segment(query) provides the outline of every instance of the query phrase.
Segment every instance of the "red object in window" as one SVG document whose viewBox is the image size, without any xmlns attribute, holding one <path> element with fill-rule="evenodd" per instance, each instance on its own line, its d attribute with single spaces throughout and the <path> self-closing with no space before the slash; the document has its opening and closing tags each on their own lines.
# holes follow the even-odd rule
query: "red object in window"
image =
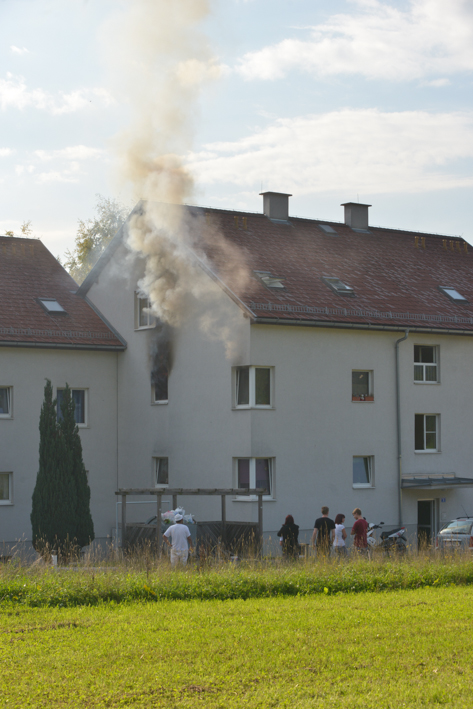
<svg viewBox="0 0 473 709">
<path fill-rule="evenodd" d="M 473 536 L 470 536 L 469 547 L 473 547 Z"/>
</svg>

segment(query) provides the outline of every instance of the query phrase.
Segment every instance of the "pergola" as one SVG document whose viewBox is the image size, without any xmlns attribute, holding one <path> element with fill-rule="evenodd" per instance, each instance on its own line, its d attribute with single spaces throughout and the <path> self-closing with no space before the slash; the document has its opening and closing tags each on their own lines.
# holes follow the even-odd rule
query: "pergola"
<svg viewBox="0 0 473 709">
<path fill-rule="evenodd" d="M 206 489 L 199 488 L 195 489 L 177 488 L 151 488 L 125 489 L 121 488 L 114 493 L 121 498 L 122 505 L 121 516 L 121 545 L 124 550 L 126 543 L 126 508 L 127 496 L 155 495 L 157 499 L 156 537 L 159 556 L 161 554 L 162 544 L 162 531 L 161 527 L 162 521 L 162 496 L 172 496 L 174 510 L 177 506 L 177 496 L 221 496 L 222 534 L 224 541 L 226 537 L 226 496 L 257 496 L 259 549 L 262 550 L 263 526 L 263 496 L 267 490 L 262 488 L 232 489 L 220 489 L 216 488 Z"/>
</svg>

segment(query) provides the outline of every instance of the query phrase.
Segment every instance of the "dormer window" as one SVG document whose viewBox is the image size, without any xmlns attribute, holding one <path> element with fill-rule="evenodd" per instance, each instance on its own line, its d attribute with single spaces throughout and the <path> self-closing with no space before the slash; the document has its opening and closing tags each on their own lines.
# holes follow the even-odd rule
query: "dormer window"
<svg viewBox="0 0 473 709">
<path fill-rule="evenodd" d="M 321 230 L 327 234 L 334 236 L 338 236 L 337 232 L 335 230 L 332 226 L 324 224 L 320 224 L 318 225 Z"/>
<path fill-rule="evenodd" d="M 50 313 L 67 313 L 64 309 L 58 302 L 56 299 L 48 298 L 38 298 L 38 302 L 42 305 L 45 310 Z"/>
<path fill-rule="evenodd" d="M 334 277 L 323 277 L 323 281 L 329 286 L 329 288 L 338 294 L 343 295 L 354 296 L 354 291 L 352 287 L 348 285 L 343 282 L 338 278 Z"/>
<path fill-rule="evenodd" d="M 468 300 L 463 296 L 453 287 L 444 287 L 440 286 L 439 289 L 442 292 L 450 299 L 455 302 L 460 303 L 468 304 Z"/>
<path fill-rule="evenodd" d="M 255 274 L 262 283 L 267 287 L 273 289 L 284 289 L 284 282 L 285 278 L 280 276 L 274 276 L 271 272 L 267 271 L 254 271 Z"/>
</svg>

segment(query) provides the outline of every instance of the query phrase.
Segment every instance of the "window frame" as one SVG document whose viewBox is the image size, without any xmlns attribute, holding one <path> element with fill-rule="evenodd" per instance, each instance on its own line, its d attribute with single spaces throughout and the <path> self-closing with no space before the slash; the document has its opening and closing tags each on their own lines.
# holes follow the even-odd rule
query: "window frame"
<svg viewBox="0 0 473 709">
<path fill-rule="evenodd" d="M 420 345 L 414 344 L 414 384 L 429 385 L 436 384 L 440 384 L 439 369 L 439 355 L 440 345 L 428 345 L 422 344 Z M 415 352 L 416 347 L 425 348 L 429 347 L 433 349 L 435 359 L 433 363 L 427 363 L 417 362 Z M 435 366 L 436 370 L 436 379 L 430 381 L 426 380 L 425 375 L 425 370 L 426 366 Z M 415 373 L 416 367 L 423 367 L 423 379 L 419 380 L 415 380 Z"/>
<path fill-rule="evenodd" d="M 357 403 L 362 402 L 374 402 L 374 385 L 373 370 L 363 369 L 352 369 L 352 401 Z M 358 395 L 354 394 L 353 389 L 353 373 L 368 373 L 368 394 L 364 395 Z M 362 400 L 361 396 L 365 396 Z"/>
<path fill-rule="evenodd" d="M 355 297 L 355 293 L 353 288 L 339 278 L 334 276 L 323 276 L 322 280 L 332 291 L 338 295 L 345 297 Z M 336 281 L 344 287 L 342 288 L 337 287 Z"/>
<path fill-rule="evenodd" d="M 232 375 L 233 383 L 233 408 L 238 410 L 242 409 L 246 410 L 251 409 L 274 409 L 274 394 L 273 390 L 274 386 L 274 367 L 261 365 L 243 365 L 234 367 Z M 262 369 L 269 370 L 269 386 L 270 404 L 255 404 L 256 394 L 256 369 Z M 248 390 L 249 388 L 248 404 L 238 404 L 239 372 L 244 369 L 249 369 L 249 381 Z"/>
<path fill-rule="evenodd" d="M 89 389 L 85 387 L 76 387 L 70 386 L 71 396 L 73 391 L 84 391 L 84 422 L 80 423 L 76 421 L 78 428 L 83 429 L 89 428 L 89 417 L 88 413 L 89 403 Z M 56 387 L 56 401 L 58 398 L 58 391 L 64 391 L 66 387 Z M 58 417 L 59 413 L 60 407 L 59 402 L 57 402 L 57 417 Z M 61 419 L 57 418 L 58 423 Z"/>
<path fill-rule="evenodd" d="M 468 305 L 469 303 L 468 299 L 464 297 L 456 287 L 452 286 L 438 286 L 438 289 L 452 302 L 462 305 Z M 457 293 L 461 298 L 456 298 L 447 291 L 452 291 Z"/>
<path fill-rule="evenodd" d="M 249 477 L 249 488 L 256 488 L 256 460 L 268 460 L 270 490 L 268 495 L 263 494 L 263 501 L 275 501 L 275 458 L 270 456 L 238 456 L 233 459 L 234 475 L 235 487 L 239 488 L 238 479 L 238 460 L 250 460 Z M 237 495 L 233 500 L 252 502 L 258 501 L 258 495 Z"/>
<path fill-rule="evenodd" d="M 165 399 L 156 399 L 156 385 L 155 383 L 151 383 L 151 404 L 156 406 L 167 405 L 169 402 L 169 373 L 167 376 L 167 381 L 168 397 Z"/>
<path fill-rule="evenodd" d="M 1 385 L 0 389 L 4 389 L 7 390 L 7 397 L 8 401 L 9 409 L 8 413 L 0 413 L 0 419 L 9 420 L 13 418 L 13 386 L 8 386 L 10 385 L 5 386 Z"/>
<path fill-rule="evenodd" d="M 414 432 L 414 452 L 417 454 L 433 454 L 441 452 L 440 441 L 440 414 L 435 414 L 431 413 L 423 414 L 415 413 Z M 426 437 L 428 433 L 433 433 L 433 431 L 426 431 L 426 417 L 435 417 L 435 441 L 436 445 L 435 449 L 425 447 L 426 443 Z M 419 450 L 416 446 L 416 416 L 422 416 L 424 420 L 423 427 L 424 448 Z"/>
<path fill-rule="evenodd" d="M 6 506 L 14 504 L 13 487 L 13 472 L 9 471 L 0 471 L 0 475 L 7 475 L 9 479 L 8 485 L 9 491 L 9 495 L 8 499 L 0 499 L 0 506 Z"/>
<path fill-rule="evenodd" d="M 352 488 L 359 489 L 371 489 L 375 487 L 375 474 L 374 455 L 352 455 Z M 369 482 L 365 483 L 354 482 L 354 462 L 355 458 L 359 458 L 363 460 L 369 460 Z"/>
<path fill-rule="evenodd" d="M 153 484 L 155 488 L 169 488 L 169 456 L 152 456 L 152 468 Z M 167 483 L 158 483 L 158 462 L 158 461 L 167 460 Z"/>
<path fill-rule="evenodd" d="M 140 325 L 140 302 L 146 300 L 147 302 L 146 308 L 151 309 L 151 302 L 149 296 L 141 295 L 140 292 L 135 290 L 134 295 L 134 327 L 135 331 L 151 329 L 155 327 L 157 322 L 156 316 L 149 312 L 147 314 L 147 325 Z"/>
</svg>

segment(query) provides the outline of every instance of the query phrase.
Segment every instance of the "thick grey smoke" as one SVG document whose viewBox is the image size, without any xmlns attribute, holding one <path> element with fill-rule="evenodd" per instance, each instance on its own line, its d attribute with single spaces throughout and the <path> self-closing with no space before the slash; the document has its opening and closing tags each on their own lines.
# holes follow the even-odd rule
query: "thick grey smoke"
<svg viewBox="0 0 473 709">
<path fill-rule="evenodd" d="M 181 205 L 192 200 L 194 186 L 192 177 L 184 165 L 183 158 L 192 146 L 193 125 L 202 88 L 207 82 L 219 78 L 220 68 L 210 50 L 201 25 L 210 10 L 208 0 L 128 0 L 123 7 L 123 12 L 108 23 L 106 31 L 110 64 L 114 69 L 117 90 L 122 92 L 130 107 L 131 117 L 129 127 L 116 138 L 115 145 L 120 164 L 119 175 L 123 181 L 132 185 L 135 199 L 144 199 L 142 211 L 134 215 L 129 224 L 129 247 L 145 259 L 145 275 L 139 285 L 143 293 L 149 295 L 153 312 L 164 323 L 177 326 L 183 319 L 189 294 L 201 298 L 215 292 L 216 286 L 195 263 L 190 251 L 196 244 L 205 242 L 220 254 L 221 259 L 232 263 L 231 273 L 235 284 L 247 278 L 244 260 L 235 248 L 225 242 L 216 225 L 201 217 L 192 216 Z M 205 326 L 210 334 L 212 329 L 207 320 Z M 218 336 L 225 337 L 224 332 L 216 332 Z"/>
</svg>

